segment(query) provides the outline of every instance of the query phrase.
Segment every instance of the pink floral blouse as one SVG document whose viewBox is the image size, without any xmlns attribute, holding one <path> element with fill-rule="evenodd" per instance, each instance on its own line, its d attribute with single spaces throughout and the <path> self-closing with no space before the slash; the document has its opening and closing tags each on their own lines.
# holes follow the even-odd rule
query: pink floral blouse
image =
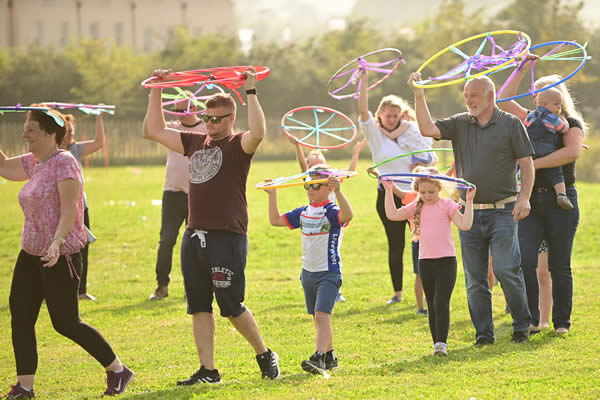
<svg viewBox="0 0 600 400">
<path fill-rule="evenodd" d="M 58 189 L 58 183 L 67 179 L 74 179 L 82 183 L 83 181 L 80 167 L 74 157 L 68 151 L 60 150 L 57 154 L 42 163 L 31 153 L 21 156 L 21 162 L 30 179 L 23 187 L 19 193 L 18 198 L 25 217 L 21 243 L 22 249 L 29 254 L 37 256 L 45 256 L 53 239 L 60 220 L 60 199 Z M 87 242 L 83 221 L 83 199 L 81 191 L 77 204 L 77 213 L 73 227 L 60 249 L 60 255 L 68 255 L 80 252 Z"/>
</svg>

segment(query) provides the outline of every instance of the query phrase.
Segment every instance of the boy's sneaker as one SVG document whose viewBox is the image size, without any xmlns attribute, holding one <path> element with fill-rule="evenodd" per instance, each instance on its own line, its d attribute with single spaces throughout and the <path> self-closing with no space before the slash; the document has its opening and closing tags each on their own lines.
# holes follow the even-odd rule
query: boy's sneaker
<svg viewBox="0 0 600 400">
<path fill-rule="evenodd" d="M 346 300 L 340 291 L 339 293 L 338 291 L 337 297 L 336 295 L 335 303 L 340 302 L 346 302 Z"/>
<path fill-rule="evenodd" d="M 301 365 L 303 370 L 310 373 L 315 374 L 324 374 L 326 369 L 325 358 L 325 354 L 322 353 L 320 354 L 316 352 L 307 360 L 302 361 Z"/>
<path fill-rule="evenodd" d="M 0 398 L 1 399 L 5 399 L 9 400 L 20 399 L 35 398 L 35 395 L 33 389 L 27 391 L 25 388 L 24 389 L 18 381 L 15 386 L 11 385 L 11 390 Z"/>
<path fill-rule="evenodd" d="M 272 352 L 269 348 L 266 352 L 256 356 L 257 361 L 261 370 L 262 378 L 279 379 L 280 375 L 280 371 L 278 363 L 278 356 L 276 352 Z"/>
<path fill-rule="evenodd" d="M 447 344 L 442 342 L 436 342 L 434 345 L 434 350 L 433 355 L 436 356 L 444 357 L 448 356 L 447 349 Z"/>
<path fill-rule="evenodd" d="M 418 309 L 416 312 L 417 315 L 428 315 L 428 313 L 427 309 L 421 308 L 423 309 Z"/>
<path fill-rule="evenodd" d="M 561 209 L 566 210 L 570 210 L 574 207 L 572 203 L 569 199 L 566 194 L 562 193 L 561 194 L 557 194 L 556 199 L 556 203 Z"/>
<path fill-rule="evenodd" d="M 325 369 L 330 370 L 338 368 L 338 360 L 336 356 L 335 355 L 333 350 L 326 352 L 325 355 Z"/>
<path fill-rule="evenodd" d="M 221 383 L 221 378 L 217 369 L 211 370 L 206 369 L 204 366 L 201 366 L 199 370 L 193 374 L 190 378 L 183 380 L 177 381 L 177 385 L 184 386 L 193 385 L 199 383 L 217 384 Z"/>
<path fill-rule="evenodd" d="M 401 302 L 402 300 L 402 299 L 395 295 L 391 298 L 391 299 L 387 301 L 387 304 L 396 304 Z"/>
<path fill-rule="evenodd" d="M 127 366 L 123 365 L 123 370 L 118 373 L 110 371 L 107 371 L 107 387 L 105 391 L 101 397 L 108 396 L 113 396 L 117 394 L 123 393 L 128 385 L 134 377 L 134 372 L 130 370 Z"/>
</svg>

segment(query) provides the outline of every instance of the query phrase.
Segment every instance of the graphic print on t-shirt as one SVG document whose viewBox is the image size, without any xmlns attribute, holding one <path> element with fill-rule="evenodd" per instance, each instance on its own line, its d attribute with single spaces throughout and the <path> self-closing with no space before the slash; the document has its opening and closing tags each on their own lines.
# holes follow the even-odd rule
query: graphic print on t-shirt
<svg viewBox="0 0 600 400">
<path fill-rule="evenodd" d="M 219 147 L 214 147 L 209 149 L 204 149 L 196 151 L 190 158 L 189 170 L 190 178 L 190 182 L 194 184 L 200 184 L 208 181 L 216 175 L 220 168 L 223 160 L 223 153 Z"/>
</svg>

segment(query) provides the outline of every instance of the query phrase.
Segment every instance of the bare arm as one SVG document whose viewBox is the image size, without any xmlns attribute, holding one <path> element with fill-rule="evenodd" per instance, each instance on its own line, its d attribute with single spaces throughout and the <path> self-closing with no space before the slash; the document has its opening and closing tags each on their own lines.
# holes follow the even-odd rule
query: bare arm
<svg viewBox="0 0 600 400">
<path fill-rule="evenodd" d="M 272 226 L 287 226 L 285 220 L 279 211 L 277 200 L 277 196 L 276 189 L 271 189 L 269 190 L 264 190 L 267 192 L 269 199 L 269 220 Z"/>
<path fill-rule="evenodd" d="M 60 201 L 60 220 L 54 236 L 54 239 L 51 244 L 42 260 L 47 262 L 43 267 L 51 267 L 56 264 L 60 255 L 60 246 L 64 243 L 64 239 L 68 236 L 72 229 L 76 218 L 78 201 L 81 194 L 81 187 L 80 182 L 74 179 L 67 179 L 62 181 L 58 182 L 58 189 Z"/>
<path fill-rule="evenodd" d="M 0 175 L 6 179 L 13 181 L 24 181 L 29 179 L 29 177 L 25 171 L 22 164 L 21 160 L 21 156 L 9 158 L 0 150 Z"/>
<path fill-rule="evenodd" d="M 366 68 L 361 74 L 360 80 L 361 86 L 359 93 L 359 108 L 360 120 L 365 123 L 369 118 L 368 103 L 368 76 Z"/>
<path fill-rule="evenodd" d="M 498 99 L 510 98 L 516 94 L 522 80 L 530 69 L 531 68 L 531 64 L 530 60 L 537 60 L 539 57 L 535 55 L 528 55 L 527 60 L 521 67 L 512 80 L 507 85 L 498 97 Z M 527 110 L 515 101 L 513 100 L 497 103 L 499 108 L 516 116 L 523 122 L 527 116 Z"/>
<path fill-rule="evenodd" d="M 525 218 L 529 215 L 531 208 L 529 201 L 532 191 L 535 175 L 532 157 L 528 156 L 518 160 L 521 173 L 521 189 L 512 213 L 515 221 L 521 220 Z"/>
<path fill-rule="evenodd" d="M 348 168 L 348 170 L 352 171 L 356 171 L 357 167 L 358 160 L 360 155 L 360 153 L 366 142 L 366 138 L 362 139 L 364 140 L 359 141 L 354 145 L 352 158 Z"/>
<path fill-rule="evenodd" d="M 534 165 L 535 169 L 557 167 L 565 165 L 574 162 L 579 156 L 583 144 L 584 134 L 581 128 L 575 127 L 571 127 L 568 132 L 564 135 L 563 140 L 564 147 L 561 148 L 547 155 L 534 160 Z"/>
<path fill-rule="evenodd" d="M 401 121 L 400 128 L 392 132 L 388 132 L 387 130 L 383 129 L 381 130 L 384 135 L 389 138 L 393 140 L 397 139 L 400 136 L 406 132 L 410 126 L 410 124 L 405 121 Z"/>
<path fill-rule="evenodd" d="M 94 140 L 80 142 L 83 146 L 82 156 L 86 156 L 95 152 L 102 148 L 105 144 L 105 135 L 103 121 L 101 114 L 96 116 L 96 136 Z"/>
<path fill-rule="evenodd" d="M 353 212 L 352 208 L 346 198 L 341 189 L 341 182 L 338 177 L 330 176 L 328 179 L 328 184 L 334 187 L 334 192 L 340 209 L 340 213 L 339 218 L 341 223 L 344 224 L 350 221 L 353 217 Z"/>
<path fill-rule="evenodd" d="M 263 111 L 256 95 L 251 94 L 247 96 L 248 118 L 249 131 L 242 136 L 241 143 L 243 151 L 247 154 L 251 154 L 255 153 L 258 147 L 264 138 L 266 131 L 266 126 L 265 117 Z M 245 73 L 246 77 L 246 81 L 244 86 L 246 90 L 254 89 L 256 82 L 256 73 L 254 68 L 250 67 Z"/>
<path fill-rule="evenodd" d="M 295 139 L 290 138 L 295 147 L 295 150 L 296 158 L 299 164 L 301 171 L 302 172 L 306 172 L 308 169 L 308 167 L 304 153 L 301 146 L 299 142 Z"/>
<path fill-rule="evenodd" d="M 392 188 L 393 194 L 399 198 L 403 199 L 406 194 L 406 193 L 401 190 L 395 185 L 393 185 Z M 367 172 L 369 172 L 377 177 L 380 175 L 376 169 L 369 168 L 368 167 Z"/>
<path fill-rule="evenodd" d="M 143 138 L 156 141 L 162 144 L 166 147 L 181 154 L 185 153 L 180 134 L 175 130 L 167 128 L 162 109 L 162 90 L 159 88 L 152 88 L 150 91 L 149 101 L 146 115 L 143 124 Z M 161 76 L 167 74 L 169 70 L 155 70 L 152 76 Z"/>
<path fill-rule="evenodd" d="M 393 196 L 393 187 L 395 186 L 392 181 L 388 181 L 384 180 L 382 183 L 385 189 L 385 210 L 387 218 L 394 221 L 398 221 L 407 220 L 408 216 L 403 208 L 396 208 Z"/>
<path fill-rule="evenodd" d="M 466 197 L 466 202 L 465 207 L 464 214 L 457 209 L 453 215 L 452 220 L 459 230 L 466 231 L 471 229 L 473 221 L 473 200 L 475 195 L 476 189 L 472 188 L 467 190 Z"/>
<path fill-rule="evenodd" d="M 418 88 L 413 85 L 413 82 L 421 80 L 421 76 L 420 73 L 414 72 L 409 75 L 408 85 L 413 89 L 415 97 L 415 110 L 420 132 L 422 136 L 429 137 L 436 139 L 441 139 L 441 132 L 432 119 L 427 105 L 424 91 L 422 88 Z"/>
</svg>

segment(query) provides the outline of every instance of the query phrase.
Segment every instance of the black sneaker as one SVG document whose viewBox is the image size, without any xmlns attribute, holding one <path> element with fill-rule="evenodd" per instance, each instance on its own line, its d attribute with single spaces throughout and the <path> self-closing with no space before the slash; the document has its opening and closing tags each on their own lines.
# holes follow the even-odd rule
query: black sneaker
<svg viewBox="0 0 600 400">
<path fill-rule="evenodd" d="M 527 332 L 514 332 L 512 335 L 512 339 L 510 340 L 514 343 L 525 343 L 529 342 L 529 336 Z"/>
<path fill-rule="evenodd" d="M 301 365 L 303 370 L 310 373 L 315 374 L 324 374 L 324 372 L 327 368 L 326 367 L 325 358 L 325 354 L 321 353 L 321 354 L 315 352 L 311 357 L 307 360 L 302 361 Z"/>
<path fill-rule="evenodd" d="M 276 352 L 272 352 L 269 348 L 266 352 L 256 356 L 257 361 L 261 370 L 262 378 L 279 379 L 280 375 L 280 371 L 278 363 L 278 356 Z"/>
<path fill-rule="evenodd" d="M 29 391 L 22 387 L 18 381 L 15 386 L 11 385 L 11 390 L 6 394 L 1 397 L 0 398 L 9 400 L 20 399 L 35 398 L 35 395 L 33 389 Z"/>
<path fill-rule="evenodd" d="M 211 370 L 206 369 L 204 366 L 201 366 L 199 370 L 193 374 L 190 378 L 183 380 L 177 381 L 177 385 L 184 386 L 195 385 L 193 384 L 199 383 L 218 384 L 221 382 L 221 378 L 217 369 Z"/>
<path fill-rule="evenodd" d="M 113 396 L 117 394 L 123 393 L 128 385 L 134 377 L 134 373 L 127 366 L 123 365 L 123 371 L 118 373 L 110 371 L 107 371 L 107 387 L 105 391 L 101 397 L 108 396 Z"/>
<path fill-rule="evenodd" d="M 489 339 L 484 337 L 481 337 L 477 339 L 475 344 L 473 345 L 476 347 L 480 348 L 488 345 L 492 345 L 494 343 L 493 341 Z"/>
<path fill-rule="evenodd" d="M 330 370 L 338 368 L 338 360 L 336 356 L 335 355 L 333 350 L 326 352 L 325 355 L 325 369 Z"/>
</svg>

